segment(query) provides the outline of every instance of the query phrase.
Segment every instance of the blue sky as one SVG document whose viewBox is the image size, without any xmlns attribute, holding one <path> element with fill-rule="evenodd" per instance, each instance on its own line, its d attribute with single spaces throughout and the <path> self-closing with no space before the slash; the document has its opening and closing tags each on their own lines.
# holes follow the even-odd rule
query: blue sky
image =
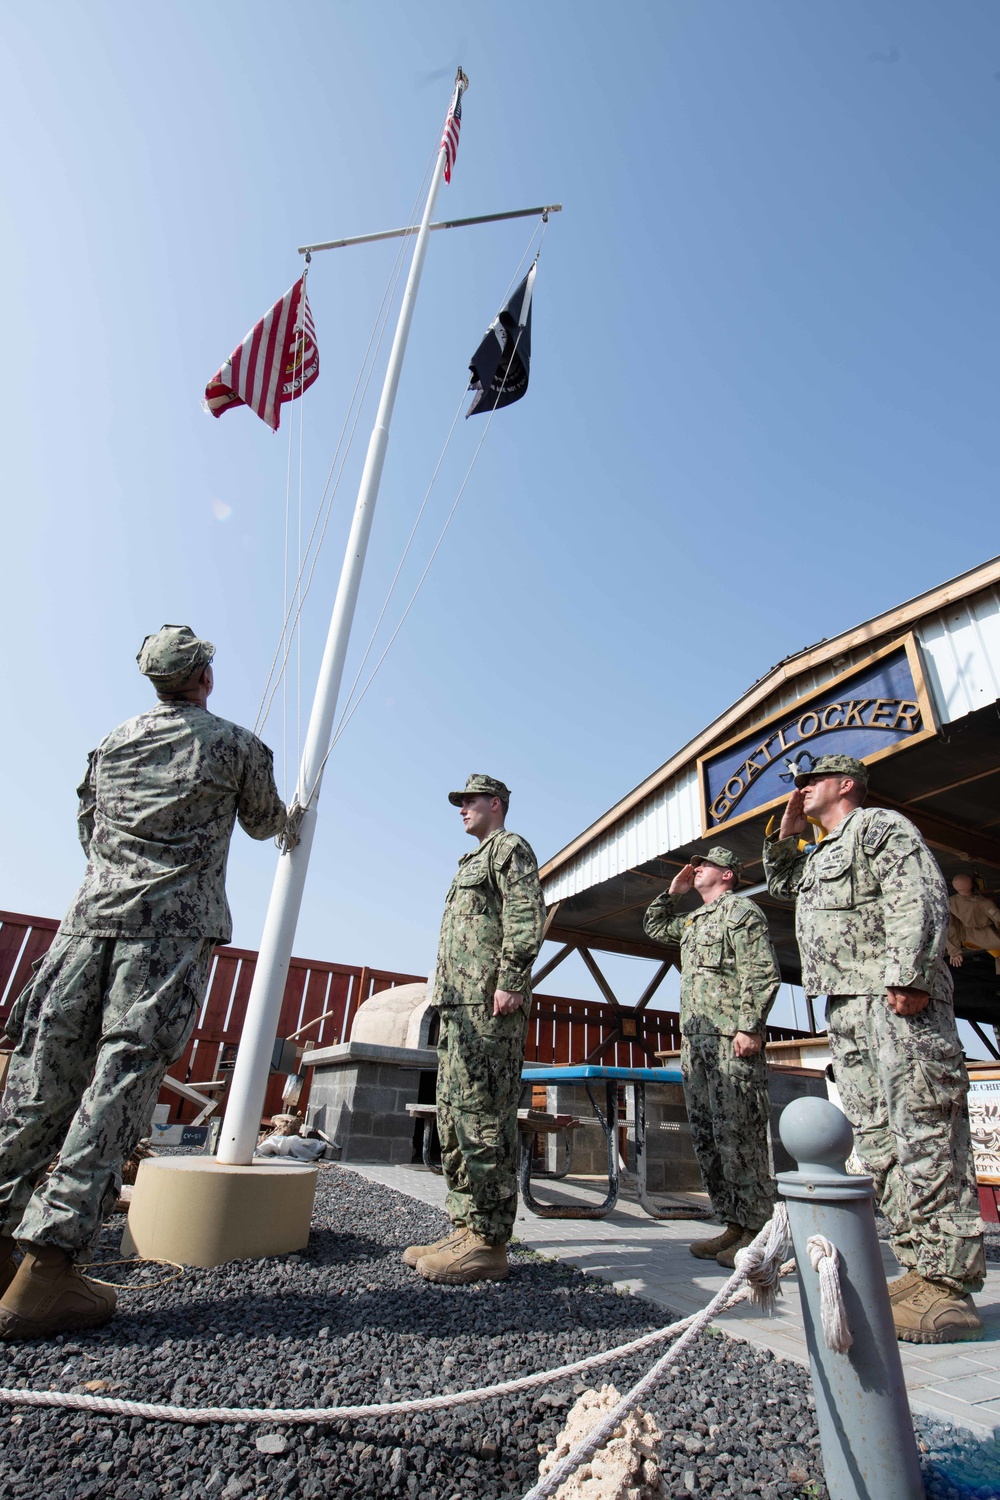
<svg viewBox="0 0 1000 1500">
<path fill-rule="evenodd" d="M 486 3 L 165 4 L 155 7 L 90 2 L 3 7 L 0 192 L 6 333 L 0 459 L 8 563 L 2 600 L 8 687 L 0 906 L 58 916 L 82 875 L 73 794 L 90 746 L 149 700 L 132 660 L 144 635 L 166 621 L 187 622 L 218 643 L 216 712 L 252 724 L 282 619 L 288 413 L 277 437 L 245 410 L 211 421 L 198 404 L 208 376 L 300 270 L 296 245 L 404 223 L 438 138 L 457 63 L 471 76 L 455 178 L 439 197 L 440 218 L 561 200 L 539 262 L 529 397 L 495 419 L 451 529 L 407 624 L 329 764 L 297 952 L 420 972 L 431 962 L 442 898 L 465 837 L 443 794 L 475 769 L 501 775 L 514 789 L 510 821 L 545 859 L 644 777 L 779 659 L 995 555 L 1000 14 L 994 4 L 882 3 Z M 464 388 L 468 360 L 530 241 L 524 221 L 432 237 L 358 612 L 353 660 L 363 649 Z M 386 245 L 316 255 L 309 280 L 323 373 L 296 411 L 292 463 L 296 501 L 301 413 L 304 512 L 312 517 L 395 253 Z M 307 713 L 372 417 L 368 404 L 333 508 L 283 720 L 280 698 L 264 732 L 290 784 L 298 715 Z M 237 943 L 257 946 L 275 855 L 237 834 L 229 871 Z M 479 420 L 458 425 L 401 584 L 408 598 L 483 431 Z"/>
</svg>

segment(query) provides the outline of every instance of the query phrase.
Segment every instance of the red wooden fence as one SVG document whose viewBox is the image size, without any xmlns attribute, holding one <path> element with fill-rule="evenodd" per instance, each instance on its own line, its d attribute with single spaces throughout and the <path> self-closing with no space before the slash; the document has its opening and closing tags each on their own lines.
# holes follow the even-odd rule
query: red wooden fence
<svg viewBox="0 0 1000 1500">
<path fill-rule="evenodd" d="M 287 1037 L 329 1010 L 334 1014 L 306 1032 L 302 1041 L 312 1040 L 316 1046 L 330 1046 L 347 1038 L 357 1007 L 372 994 L 399 984 L 420 981 L 422 976 L 292 957 L 278 1025 L 278 1035 Z M 181 1058 L 169 1069 L 172 1076 L 193 1086 L 216 1078 L 224 1047 L 239 1041 L 258 953 L 227 946 L 215 949 L 208 990 L 191 1039 Z M 32 962 L 46 952 L 59 925 L 55 920 L 0 911 L 0 1030 L 10 1008 L 30 978 Z M 162 1102 L 170 1103 L 172 1121 L 189 1121 L 196 1114 L 196 1107 L 165 1091 Z M 273 1076 L 265 1100 L 265 1115 L 280 1110 L 284 1075 Z"/>
<path fill-rule="evenodd" d="M 318 1048 L 347 1040 L 357 1008 L 373 994 L 400 984 L 422 981 L 422 976 L 292 957 L 277 1033 L 285 1038 L 330 1010 L 333 1014 L 304 1034 Z M 171 1075 L 194 1086 L 218 1078 L 223 1049 L 239 1041 L 257 957 L 256 951 L 220 946 L 215 951 L 209 986 L 192 1038 L 180 1060 L 170 1069 Z M 526 1047 L 525 1061 L 543 1063 L 580 1063 L 617 1028 L 615 1013 L 607 1003 L 541 995 L 535 997 Z M 32 962 L 47 951 L 59 924 L 55 920 L 0 911 L 0 1027 L 30 977 Z M 677 1012 L 648 1010 L 636 1018 L 641 1034 L 657 1051 L 675 1050 L 681 1045 Z M 620 1041 L 601 1060 L 623 1066 L 648 1066 L 649 1056 L 632 1042 Z M 284 1077 L 277 1075 L 270 1082 L 265 1103 L 265 1115 L 279 1111 Z M 188 1121 L 195 1115 L 195 1107 L 166 1092 L 173 1121 Z M 807 1034 L 786 1028 L 768 1028 L 768 1040 L 790 1039 Z"/>
</svg>

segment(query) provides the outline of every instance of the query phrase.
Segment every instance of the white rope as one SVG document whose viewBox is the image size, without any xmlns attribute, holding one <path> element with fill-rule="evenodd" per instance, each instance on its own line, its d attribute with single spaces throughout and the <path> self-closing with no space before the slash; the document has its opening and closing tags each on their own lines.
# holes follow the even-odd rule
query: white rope
<svg viewBox="0 0 1000 1500">
<path fill-rule="evenodd" d="M 361 672 L 374 644 L 375 632 L 371 637 L 349 695 L 348 700 L 308 793 L 297 801 L 303 810 L 308 808 L 316 795 L 329 758 L 373 682 L 413 607 L 450 526 L 473 472 L 498 408 L 495 404 L 490 410 L 485 426 L 449 513 L 413 592 L 393 632 L 356 700 L 351 703 Z M 449 446 L 457 421 L 457 412 L 420 510 L 421 515 Z M 523 329 L 520 329 L 497 396 L 503 393 L 513 356 L 516 352 Z M 384 615 L 402 565 L 402 558 L 376 625 L 376 632 Z M 538 230 L 536 226 L 519 266 L 520 270 Z M 547 225 L 543 217 L 537 260 Z M 416 526 L 416 522 L 406 548 L 408 552 Z"/>
<path fill-rule="evenodd" d="M 396 638 L 417 596 L 444 538 L 472 472 L 493 416 L 492 412 L 461 487 L 415 590 L 387 644 L 356 701 L 354 695 L 371 652 L 417 530 L 447 453 L 460 415 L 468 395 L 467 381 L 463 381 L 462 393 L 452 423 L 426 490 L 416 518 L 350 689 L 327 754 L 334 748 L 347 724 L 370 687 L 378 671 Z M 547 226 L 547 218 L 543 216 L 535 226 L 501 303 L 501 307 L 505 307 L 511 291 L 532 248 L 535 238 L 540 236 L 535 260 L 540 254 Z M 506 382 L 505 372 L 501 393 Z"/>
<path fill-rule="evenodd" d="M 754 1280 L 782 1249 L 787 1239 L 787 1210 L 779 1203 L 772 1219 L 756 1238 L 740 1266 L 704 1310 L 618 1347 L 557 1368 L 485 1387 L 412 1400 L 317 1408 L 190 1408 L 77 1393 L 0 1387 L 0 1403 L 41 1407 L 55 1407 L 106 1415 L 115 1415 L 190 1423 L 215 1423 L 266 1422 L 310 1425 L 352 1419 L 388 1417 L 414 1412 L 445 1409 L 501 1397 L 578 1375 L 589 1369 L 633 1356 L 660 1342 L 682 1335 L 669 1356 L 688 1343 L 719 1313 L 753 1295 Z M 662 1359 L 651 1374 L 658 1372 L 667 1361 Z"/>
<path fill-rule="evenodd" d="M 310 590 L 316 565 L 364 404 L 388 323 L 389 314 L 404 264 L 407 241 L 403 238 L 398 245 L 355 384 L 313 522 L 304 555 L 300 556 L 299 569 L 291 604 L 287 605 L 280 635 L 271 663 L 254 724 L 254 733 L 261 733 L 269 715 L 274 698 L 286 669 L 292 641 L 306 599 Z M 437 156 L 436 147 L 428 162 L 410 212 L 411 219 L 424 193 Z M 313 543 L 322 517 L 322 528 L 314 552 Z M 345 449 L 344 441 L 349 425 L 351 430 Z M 309 570 L 305 585 L 301 585 L 308 565 Z"/>
<path fill-rule="evenodd" d="M 821 1324 L 826 1346 L 836 1353 L 846 1353 L 853 1345 L 853 1337 L 848 1326 L 839 1277 L 839 1254 L 832 1242 L 819 1234 L 808 1238 L 806 1247 L 812 1269 L 818 1273 L 819 1280 Z"/>
<path fill-rule="evenodd" d="M 572 1473 L 602 1447 L 628 1414 L 656 1385 L 667 1367 L 697 1337 L 712 1318 L 748 1293 L 751 1301 L 770 1309 L 778 1292 L 778 1272 L 789 1241 L 787 1210 L 783 1203 L 777 1203 L 772 1218 L 750 1245 L 736 1255 L 734 1276 L 699 1314 L 688 1320 L 686 1330 L 643 1378 L 598 1422 L 588 1435 L 524 1496 L 522 1500 L 541 1500 L 552 1495 Z M 750 1286 L 734 1297 L 729 1294 L 744 1281 Z"/>
</svg>

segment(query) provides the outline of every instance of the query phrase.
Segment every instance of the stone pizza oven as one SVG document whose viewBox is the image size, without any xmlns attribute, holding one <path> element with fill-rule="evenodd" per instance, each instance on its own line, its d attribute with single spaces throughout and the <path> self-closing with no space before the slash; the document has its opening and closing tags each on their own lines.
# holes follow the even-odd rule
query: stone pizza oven
<svg viewBox="0 0 1000 1500">
<path fill-rule="evenodd" d="M 349 1041 L 307 1053 L 303 1061 L 314 1070 L 307 1119 L 337 1143 L 340 1159 L 400 1165 L 419 1158 L 419 1126 L 405 1109 L 411 1103 L 434 1103 L 439 1029 L 438 1012 L 427 996 L 424 981 L 401 985 L 378 992 L 362 1004 L 353 1021 Z"/>
</svg>

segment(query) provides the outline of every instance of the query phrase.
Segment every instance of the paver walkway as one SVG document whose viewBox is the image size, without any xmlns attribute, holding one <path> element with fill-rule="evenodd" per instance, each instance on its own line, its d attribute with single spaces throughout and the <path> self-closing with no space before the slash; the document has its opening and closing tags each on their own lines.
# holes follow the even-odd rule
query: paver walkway
<svg viewBox="0 0 1000 1500">
<path fill-rule="evenodd" d="M 729 1276 L 720 1266 L 695 1260 L 686 1249 L 691 1240 L 719 1233 L 718 1226 L 684 1220 L 654 1221 L 637 1205 L 624 1178 L 616 1211 L 603 1220 L 542 1219 L 520 1207 L 514 1232 L 520 1243 L 539 1254 L 561 1259 L 685 1316 L 702 1308 Z M 987 1330 L 981 1342 L 938 1346 L 901 1344 L 900 1351 L 912 1410 L 964 1426 L 981 1437 L 1000 1436 L 1000 1265 L 990 1264 L 986 1288 L 975 1298 Z M 809 1364 L 796 1279 L 792 1276 L 783 1282 L 783 1295 L 773 1318 L 746 1304 L 720 1317 L 716 1326 L 778 1355 Z M 442 1178 L 419 1166 L 381 1166 L 342 1162 L 342 1166 L 433 1206 L 443 1207 L 445 1190 Z M 601 1201 L 605 1195 L 578 1179 L 556 1183 L 532 1182 L 541 1201 Z M 899 1267 L 887 1246 L 882 1247 L 887 1276 L 899 1275 Z M 708 1202 L 702 1194 L 671 1194 L 696 1204 Z"/>
</svg>

